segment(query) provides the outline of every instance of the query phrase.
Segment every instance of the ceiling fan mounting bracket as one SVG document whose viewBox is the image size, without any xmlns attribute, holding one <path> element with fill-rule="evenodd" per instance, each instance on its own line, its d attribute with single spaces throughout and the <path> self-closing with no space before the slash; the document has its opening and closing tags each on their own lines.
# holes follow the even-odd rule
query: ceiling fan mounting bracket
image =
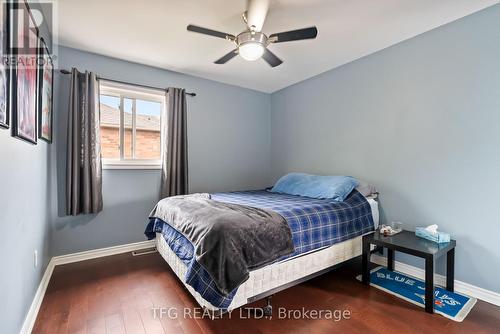
<svg viewBox="0 0 500 334">
<path fill-rule="evenodd" d="M 272 36 L 274 37 L 268 37 L 267 42 L 268 40 L 268 44 L 277 42 L 278 41 L 278 37 L 276 36 Z"/>
</svg>

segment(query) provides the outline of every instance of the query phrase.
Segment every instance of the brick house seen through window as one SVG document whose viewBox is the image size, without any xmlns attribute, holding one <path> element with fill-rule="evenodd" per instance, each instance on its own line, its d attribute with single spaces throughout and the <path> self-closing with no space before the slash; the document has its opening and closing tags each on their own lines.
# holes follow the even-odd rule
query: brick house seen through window
<svg viewBox="0 0 500 334">
<path fill-rule="evenodd" d="M 101 139 L 101 151 L 104 168 L 132 168 L 136 167 L 143 168 L 156 168 L 160 167 L 161 149 L 160 124 L 165 97 L 163 92 L 129 85 L 102 82 L 100 86 L 100 117 Z"/>
</svg>

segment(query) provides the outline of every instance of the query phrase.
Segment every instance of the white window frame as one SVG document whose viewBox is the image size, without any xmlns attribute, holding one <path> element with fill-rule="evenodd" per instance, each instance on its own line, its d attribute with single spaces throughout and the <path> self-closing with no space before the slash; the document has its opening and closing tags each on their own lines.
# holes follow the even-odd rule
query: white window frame
<svg viewBox="0 0 500 334">
<path fill-rule="evenodd" d="M 164 109 L 166 105 L 166 93 L 162 90 L 149 88 L 128 84 L 119 83 L 102 79 L 99 82 L 99 94 L 104 95 L 118 97 L 120 100 L 120 123 L 119 127 L 120 145 L 120 159 L 102 159 L 102 169 L 161 169 L 161 159 L 125 159 L 123 156 L 124 152 L 123 148 L 124 144 L 124 99 L 127 98 L 133 99 L 132 114 L 133 114 L 132 121 L 133 137 L 135 137 L 136 128 L 135 125 L 135 103 L 136 99 L 148 101 L 157 102 L 161 104 L 160 121 L 164 114 Z M 162 142 L 159 147 L 163 147 Z M 134 139 L 132 142 L 135 143 Z"/>
</svg>

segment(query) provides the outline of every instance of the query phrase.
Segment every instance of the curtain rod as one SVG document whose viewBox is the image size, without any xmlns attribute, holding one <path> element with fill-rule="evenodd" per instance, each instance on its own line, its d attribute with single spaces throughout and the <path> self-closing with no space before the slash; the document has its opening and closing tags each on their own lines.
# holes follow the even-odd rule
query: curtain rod
<svg viewBox="0 0 500 334">
<path fill-rule="evenodd" d="M 122 81 L 112 79 L 101 77 L 98 76 L 97 79 L 100 80 L 108 81 L 122 84 L 138 86 L 150 89 L 160 90 L 164 91 L 167 90 L 168 92 L 168 89 L 151 86 L 141 84 L 133 83 Z M 58 71 L 63 74 L 71 74 L 70 70 L 62 69 Z M 184 94 L 195 97 L 197 93 L 187 92 Z"/>
</svg>

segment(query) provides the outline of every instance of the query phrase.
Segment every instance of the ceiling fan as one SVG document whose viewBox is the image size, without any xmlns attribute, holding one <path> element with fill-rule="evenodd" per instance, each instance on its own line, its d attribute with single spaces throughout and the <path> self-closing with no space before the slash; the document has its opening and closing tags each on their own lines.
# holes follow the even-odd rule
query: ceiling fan
<svg viewBox="0 0 500 334">
<path fill-rule="evenodd" d="M 254 61 L 262 57 L 271 67 L 275 67 L 284 62 L 267 48 L 272 43 L 277 43 L 317 38 L 317 27 L 312 27 L 272 34 L 268 36 L 261 32 L 267 13 L 269 6 L 269 0 L 247 0 L 247 10 L 243 14 L 243 19 L 247 25 L 247 29 L 236 36 L 234 35 L 221 32 L 193 25 L 188 25 L 186 30 L 229 40 L 236 44 L 236 48 L 222 57 L 215 61 L 215 64 L 224 64 L 239 54 L 244 59 L 248 61 Z"/>
</svg>

